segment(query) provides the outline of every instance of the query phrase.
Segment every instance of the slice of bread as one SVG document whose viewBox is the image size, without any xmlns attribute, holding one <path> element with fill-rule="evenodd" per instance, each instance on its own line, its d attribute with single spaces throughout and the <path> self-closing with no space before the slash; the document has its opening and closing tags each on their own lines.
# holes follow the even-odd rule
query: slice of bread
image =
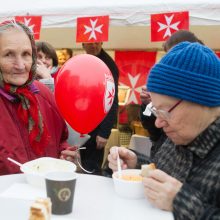
<svg viewBox="0 0 220 220">
<path fill-rule="evenodd" d="M 50 198 L 40 198 L 36 200 L 35 201 L 31 206 L 30 211 L 30 213 L 29 220 L 50 220 L 51 216 L 51 202 Z"/>
<path fill-rule="evenodd" d="M 148 177 L 149 173 L 149 171 L 156 169 L 156 167 L 154 163 L 149 163 L 151 164 L 145 164 L 141 166 L 141 176 L 144 177 Z"/>
</svg>

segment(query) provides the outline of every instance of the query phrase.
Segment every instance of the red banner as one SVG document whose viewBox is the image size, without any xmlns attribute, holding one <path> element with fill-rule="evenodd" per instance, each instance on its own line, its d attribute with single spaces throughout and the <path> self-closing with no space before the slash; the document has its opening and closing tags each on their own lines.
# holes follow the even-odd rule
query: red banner
<svg viewBox="0 0 220 220">
<path fill-rule="evenodd" d="M 158 14 L 152 14 L 151 17 L 151 41 L 153 42 L 160 41 L 164 41 L 168 39 L 173 33 L 181 29 L 188 30 L 189 30 L 189 12 L 187 11 L 183 11 L 185 12 L 177 12 Z"/>
<path fill-rule="evenodd" d="M 120 74 L 119 81 L 119 85 L 123 85 L 128 86 L 131 88 L 130 96 L 127 104 L 140 104 L 140 97 L 141 87 L 145 86 L 148 73 L 151 67 L 155 64 L 156 56 L 157 52 L 134 51 L 116 51 L 115 54 L 115 61 L 119 69 Z"/>
<path fill-rule="evenodd" d="M 25 24 L 34 34 L 35 41 L 36 39 L 37 41 L 40 37 L 40 33 L 41 27 L 42 16 L 17 16 L 16 15 L 15 20 Z"/>
<path fill-rule="evenodd" d="M 119 81 L 119 85 L 127 86 L 131 89 L 129 98 L 127 104 L 141 104 L 140 97 L 141 88 L 146 85 L 146 82 L 149 71 L 154 64 L 155 64 L 157 52 L 134 51 L 116 51 L 115 54 L 115 61 L 119 69 L 120 74 Z M 124 124 L 128 123 L 128 116 L 126 110 L 126 106 L 121 106 L 119 109 L 119 122 L 120 124 Z"/>
<path fill-rule="evenodd" d="M 83 17 L 77 18 L 77 25 L 76 42 L 101 42 L 108 41 L 108 37 L 109 21 L 109 16 L 98 16 L 94 17 Z"/>
</svg>

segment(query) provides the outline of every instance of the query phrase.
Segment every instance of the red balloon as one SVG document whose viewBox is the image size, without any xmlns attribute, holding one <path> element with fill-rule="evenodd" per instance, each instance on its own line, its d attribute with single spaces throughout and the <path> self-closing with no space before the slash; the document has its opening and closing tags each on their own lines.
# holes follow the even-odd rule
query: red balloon
<svg viewBox="0 0 220 220">
<path fill-rule="evenodd" d="M 86 54 L 84 54 L 75 56 L 67 61 L 60 70 L 56 79 L 55 92 L 55 98 L 59 109 L 61 113 L 64 118 L 70 125 L 73 129 L 82 134 L 85 134 L 90 132 L 96 128 L 104 118 L 109 111 L 112 105 L 115 94 L 115 87 L 114 80 L 112 76 L 111 72 L 104 62 L 95 56 Z"/>
</svg>

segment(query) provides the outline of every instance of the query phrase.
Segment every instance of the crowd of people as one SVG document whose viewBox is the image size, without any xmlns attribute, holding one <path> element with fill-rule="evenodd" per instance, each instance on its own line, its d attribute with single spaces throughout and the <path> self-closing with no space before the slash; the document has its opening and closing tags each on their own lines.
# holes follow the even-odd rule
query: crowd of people
<svg viewBox="0 0 220 220">
<path fill-rule="evenodd" d="M 117 170 L 117 155 L 119 154 L 122 168 L 139 168 L 143 164 L 152 162 L 156 164 L 157 169 L 150 172 L 149 176 L 143 179 L 145 195 L 150 203 L 160 209 L 172 211 L 175 219 L 219 219 L 220 213 L 220 158 L 218 154 L 220 150 L 220 61 L 213 51 L 209 48 L 190 31 L 178 31 L 169 38 L 162 47 L 166 53 L 162 59 L 151 68 L 147 82 L 140 95 L 142 103 L 141 110 L 141 119 L 144 127 L 148 130 L 153 144 L 150 158 L 123 147 L 113 146 L 108 156 L 109 167 L 113 172 Z M 8 156 L 22 163 L 44 156 L 64 159 L 74 162 L 75 157 L 81 157 L 82 166 L 95 174 L 102 175 L 101 167 L 104 153 L 104 149 L 117 118 L 118 104 L 118 87 L 119 71 L 114 61 L 102 47 L 102 42 L 92 43 L 83 43 L 82 46 L 86 53 L 100 58 L 109 68 L 114 78 L 116 91 L 112 107 L 107 115 L 97 127 L 89 133 L 91 138 L 84 144 L 85 150 L 81 151 L 79 156 L 77 152 L 71 150 L 71 146 L 67 143 L 68 135 L 68 129 L 66 123 L 57 109 L 53 92 L 46 85 L 45 80 L 55 80 L 59 70 L 59 64 L 56 50 L 48 42 L 35 42 L 31 31 L 23 24 L 13 21 L 7 21 L 0 24 L 0 104 L 1 108 L 0 139 L 0 175 L 19 173 L 19 168 L 7 160 Z M 72 52 L 62 49 L 69 54 L 68 59 L 72 57 Z M 148 111 L 147 116 L 142 112 Z"/>
</svg>

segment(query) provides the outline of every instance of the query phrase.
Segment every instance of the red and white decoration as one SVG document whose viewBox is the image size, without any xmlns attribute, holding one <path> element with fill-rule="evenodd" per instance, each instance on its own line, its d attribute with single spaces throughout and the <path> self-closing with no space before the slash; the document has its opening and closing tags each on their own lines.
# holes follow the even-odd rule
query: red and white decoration
<svg viewBox="0 0 220 220">
<path fill-rule="evenodd" d="M 17 16 L 16 15 L 15 20 L 25 24 L 25 25 L 29 27 L 29 28 L 34 34 L 34 36 L 35 40 L 39 40 L 40 36 L 41 25 L 42 21 L 42 16 Z"/>
<path fill-rule="evenodd" d="M 105 73 L 105 77 L 106 85 L 105 91 L 104 112 L 107 114 L 109 111 L 113 103 L 114 98 L 115 94 L 115 87 L 114 80 L 111 74 L 107 73 Z"/>
<path fill-rule="evenodd" d="M 98 16 L 94 17 L 81 17 L 77 18 L 77 25 L 76 42 L 101 42 L 108 41 L 108 37 L 109 21 L 109 16 Z"/>
<path fill-rule="evenodd" d="M 183 11 L 185 12 L 177 12 L 158 14 L 152 14 L 151 17 L 151 40 L 152 42 L 163 41 L 167 40 L 173 33 L 181 29 L 188 30 L 189 28 L 189 12 L 187 11 Z"/>
<path fill-rule="evenodd" d="M 155 63 L 156 59 L 156 52 L 134 51 L 116 51 L 115 54 L 115 61 L 119 69 L 120 74 L 119 81 L 119 85 L 129 86 L 131 90 L 129 99 L 127 104 L 141 104 L 140 97 L 141 88 L 146 85 L 147 76 L 150 69 Z"/>
</svg>

